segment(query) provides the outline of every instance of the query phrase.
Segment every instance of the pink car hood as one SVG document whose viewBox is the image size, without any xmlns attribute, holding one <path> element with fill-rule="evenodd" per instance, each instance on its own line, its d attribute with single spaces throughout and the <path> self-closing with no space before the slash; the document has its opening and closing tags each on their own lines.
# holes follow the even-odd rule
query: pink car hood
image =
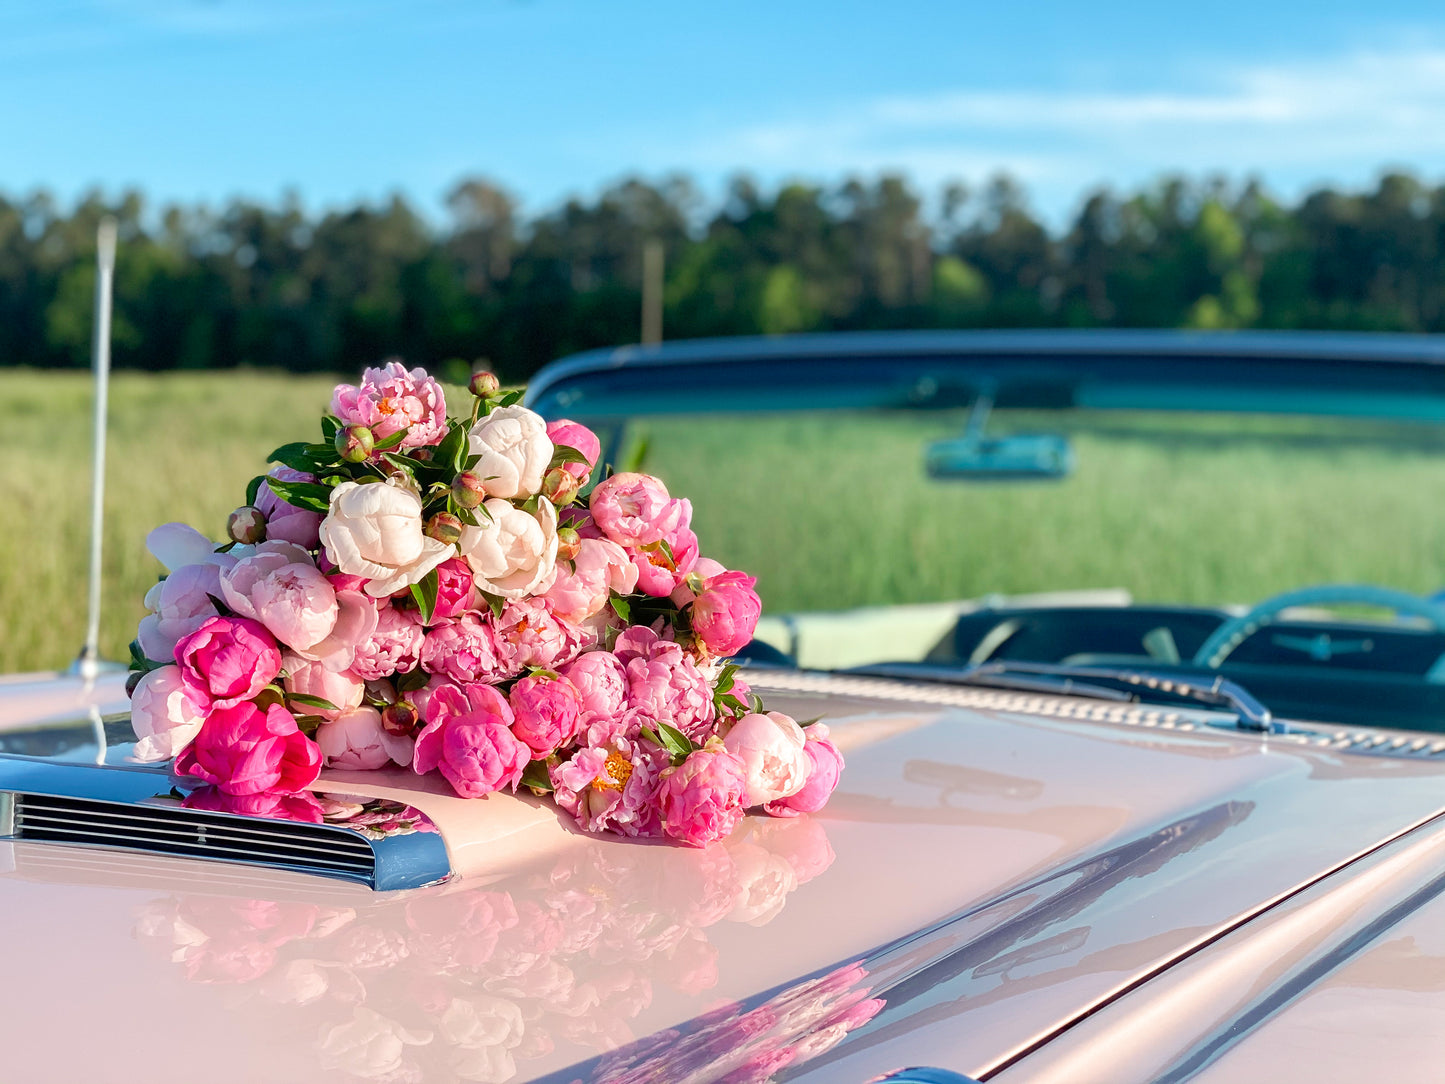
<svg viewBox="0 0 1445 1084">
<path fill-rule="evenodd" d="M 1432 757 L 1357 756 L 1317 740 L 1267 739 L 1209 725 L 1208 715 L 932 686 L 783 674 L 753 682 L 779 708 L 804 718 L 825 713 L 849 765 L 825 813 L 784 821 L 750 816 L 729 841 L 704 851 L 582 837 L 544 803 L 509 796 L 472 803 L 399 786 L 401 776 L 333 774 L 327 787 L 405 797 L 438 822 L 459 877 L 435 887 L 386 894 L 313 876 L 103 849 L 0 841 L 1 1015 L 7 1076 L 28 1081 L 105 1081 L 760 1080 L 860 1081 L 902 1065 L 939 1065 L 978 1077 L 1014 1064 L 1072 1023 L 1283 898 L 1439 814 L 1445 806 L 1445 765 Z"/>
</svg>

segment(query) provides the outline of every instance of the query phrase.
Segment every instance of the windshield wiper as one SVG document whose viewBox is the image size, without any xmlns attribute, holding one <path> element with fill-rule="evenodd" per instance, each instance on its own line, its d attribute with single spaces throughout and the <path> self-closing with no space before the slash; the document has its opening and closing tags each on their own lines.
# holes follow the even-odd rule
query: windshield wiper
<svg viewBox="0 0 1445 1084">
<path fill-rule="evenodd" d="M 1172 698 L 1225 709 L 1235 715 L 1238 729 L 1262 733 L 1283 733 L 1288 728 L 1273 720 L 1271 711 L 1243 686 L 1219 675 L 1206 684 L 1172 675 L 1138 670 L 1007 661 L 993 661 L 958 669 L 941 666 L 880 664 L 851 668 L 848 673 L 1062 695 L 1075 695 L 1114 701 L 1137 702 L 1151 699 Z"/>
</svg>

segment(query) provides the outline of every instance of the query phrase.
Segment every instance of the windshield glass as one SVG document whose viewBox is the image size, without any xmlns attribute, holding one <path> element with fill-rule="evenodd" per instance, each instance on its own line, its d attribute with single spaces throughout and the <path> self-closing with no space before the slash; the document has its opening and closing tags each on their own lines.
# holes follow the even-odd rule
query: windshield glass
<svg viewBox="0 0 1445 1084">
<path fill-rule="evenodd" d="M 605 387 L 581 381 L 542 395 L 538 407 L 597 425 L 610 463 L 655 473 L 695 505 L 694 525 L 705 553 L 757 576 L 766 611 L 752 656 L 824 670 L 897 662 L 960 667 L 1000 660 L 1225 672 L 1288 717 L 1445 729 L 1445 641 L 1428 597 L 1445 585 L 1445 523 L 1434 496 L 1445 484 L 1445 388 L 1434 373 L 1384 365 L 1309 365 L 1157 360 L 1109 369 L 1111 359 L 1040 364 L 894 366 L 874 358 L 871 381 L 850 361 L 807 367 L 774 365 L 772 378 L 740 368 L 711 375 L 695 364 L 661 376 L 638 370 L 633 387 L 616 372 Z M 1285 593 L 1330 586 L 1256 619 L 1231 632 L 1230 621 Z"/>
</svg>

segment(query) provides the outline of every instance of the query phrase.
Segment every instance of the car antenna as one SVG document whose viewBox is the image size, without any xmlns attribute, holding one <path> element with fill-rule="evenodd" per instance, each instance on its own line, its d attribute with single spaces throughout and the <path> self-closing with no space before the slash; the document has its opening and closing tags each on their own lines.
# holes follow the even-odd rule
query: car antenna
<svg viewBox="0 0 1445 1084">
<path fill-rule="evenodd" d="M 87 683 L 94 681 L 101 669 L 99 646 L 106 441 L 108 397 L 108 381 L 111 358 L 111 327 L 113 280 L 117 242 L 117 222 L 113 216 L 102 217 L 97 230 L 97 260 L 92 357 L 95 385 L 93 435 L 92 519 L 89 564 L 89 601 L 86 639 L 74 669 Z"/>
</svg>

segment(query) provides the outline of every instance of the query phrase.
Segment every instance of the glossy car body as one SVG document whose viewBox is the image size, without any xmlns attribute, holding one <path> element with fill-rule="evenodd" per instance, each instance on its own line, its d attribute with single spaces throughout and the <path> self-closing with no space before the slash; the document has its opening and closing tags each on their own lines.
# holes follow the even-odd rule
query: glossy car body
<svg viewBox="0 0 1445 1084">
<path fill-rule="evenodd" d="M 802 719 L 824 714 L 849 766 L 825 812 L 789 821 L 750 817 L 733 839 L 706 851 L 583 837 L 545 804 L 521 795 L 466 802 L 406 773 L 325 773 L 321 789 L 405 802 L 437 826 L 451 874 L 441 883 L 394 892 L 303 871 L 26 837 L 21 779 L 62 763 L 122 773 L 124 696 L 119 677 L 12 679 L 0 686 L 0 791 L 22 792 L 0 850 L 5 1067 L 13 1080 L 458 1080 L 865 1081 L 915 1065 L 1000 1082 L 1437 1080 L 1445 1046 L 1445 902 L 1445 735 L 1309 721 L 1283 733 L 1242 731 L 1232 713 L 856 674 L 756 668 L 748 677 L 770 704 Z M 534 399 L 591 386 L 621 365 L 653 364 L 679 387 L 709 383 L 730 357 L 751 364 L 776 346 L 752 343 L 578 360 L 537 381 Z M 1028 337 L 970 339 L 984 353 L 1039 346 Z M 1190 351 L 1208 340 L 1134 339 L 1135 349 Z M 909 343 L 870 338 L 866 357 Z M 838 355 L 838 343 L 781 347 Z"/>
</svg>

